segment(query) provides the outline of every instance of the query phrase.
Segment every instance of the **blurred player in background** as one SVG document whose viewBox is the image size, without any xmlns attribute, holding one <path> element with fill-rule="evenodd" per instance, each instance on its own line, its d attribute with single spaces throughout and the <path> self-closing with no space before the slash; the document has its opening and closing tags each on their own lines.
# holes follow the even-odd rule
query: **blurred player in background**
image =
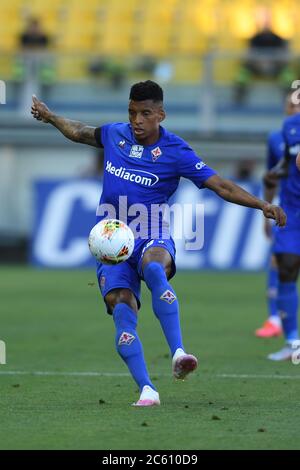
<svg viewBox="0 0 300 470">
<path fill-rule="evenodd" d="M 290 103 L 289 108 L 291 116 L 285 119 L 282 130 L 282 134 L 284 142 L 284 156 L 275 167 L 268 172 L 264 179 L 266 188 L 272 193 L 276 190 L 280 181 L 280 202 L 287 214 L 287 223 L 285 227 L 279 230 L 275 227 L 273 233 L 274 237 L 273 252 L 275 254 L 278 267 L 279 277 L 277 303 L 277 308 L 281 317 L 284 334 L 286 341 L 286 346 L 279 351 L 268 356 L 269 359 L 275 361 L 287 360 L 291 358 L 293 354 L 293 342 L 299 339 L 298 326 L 298 302 L 297 281 L 299 273 L 300 263 L 300 178 L 299 171 L 296 164 L 296 160 L 300 147 L 300 105 L 297 101 L 293 103 L 293 95 L 289 95 Z"/>
<path fill-rule="evenodd" d="M 236 103 L 242 103 L 245 99 L 246 95 L 254 77 L 268 78 L 276 80 L 281 88 L 285 92 L 289 87 L 291 82 L 295 77 L 292 69 L 289 64 L 289 56 L 288 41 L 274 32 L 271 26 L 271 16 L 269 11 L 265 12 L 261 30 L 249 39 L 249 48 L 247 58 L 242 65 L 236 80 L 234 91 L 235 99 Z"/>
<path fill-rule="evenodd" d="M 281 208 L 256 198 L 233 183 L 220 177 L 199 158 L 185 141 L 163 128 L 161 124 L 165 117 L 163 102 L 163 91 L 158 84 L 149 80 L 132 85 L 129 100 L 129 123 L 112 123 L 96 128 L 58 116 L 51 112 L 44 103 L 33 97 L 32 114 L 36 119 L 51 124 L 61 131 L 66 137 L 76 142 L 88 144 L 95 147 L 104 147 L 104 164 L 103 191 L 100 201 L 100 208 L 104 204 L 111 204 L 116 210 L 118 218 L 122 209 L 119 197 L 126 195 L 129 210 L 136 202 L 147 207 L 147 214 L 142 225 L 152 226 L 157 224 L 157 220 L 153 220 L 151 205 L 167 203 L 169 198 L 176 191 L 181 176 L 188 178 L 199 188 L 209 188 L 227 201 L 253 208 L 262 210 L 265 216 L 274 219 L 279 226 L 285 226 L 285 214 Z M 179 316 L 179 306 L 176 294 L 168 281 L 175 275 L 175 247 L 173 239 L 165 234 L 154 238 L 149 238 L 149 229 L 146 238 L 136 237 L 134 252 L 128 261 L 115 266 L 98 264 L 97 275 L 100 289 L 105 301 L 108 313 L 112 314 L 116 330 L 116 348 L 139 387 L 141 394 L 136 406 L 151 406 L 160 404 L 159 395 L 149 377 L 144 358 L 142 345 L 137 334 L 137 315 L 140 304 L 140 286 L 142 278 L 151 292 L 153 310 L 160 323 L 171 352 L 174 378 L 183 379 L 197 367 L 197 359 L 192 355 L 186 353 L 183 344 Z M 152 176 L 154 183 L 142 185 L 142 177 L 134 178 L 138 172 Z"/>
<path fill-rule="evenodd" d="M 19 52 L 16 56 L 13 67 L 13 80 L 16 88 L 15 93 L 20 93 L 20 111 L 24 111 L 28 112 L 28 108 L 32 92 L 38 89 L 44 96 L 48 95 L 55 81 L 56 73 L 53 57 L 50 53 L 50 48 L 53 43 L 53 38 L 49 36 L 43 28 L 41 21 L 35 17 L 29 17 L 25 28 L 18 38 L 19 46 Z"/>
<path fill-rule="evenodd" d="M 278 276 L 278 270 L 276 258 L 271 249 L 270 263 L 268 268 L 267 279 L 268 318 L 263 325 L 263 326 L 255 331 L 256 337 L 273 337 L 280 336 L 282 333 L 281 319 L 278 311 L 277 304 Z M 277 165 L 280 160 L 285 156 L 285 146 L 282 129 L 271 133 L 268 140 L 267 169 L 270 170 Z M 286 99 L 285 108 L 285 115 L 290 116 L 300 112 L 300 104 L 294 104 L 292 98 L 293 93 L 289 93 Z M 272 203 L 276 194 L 276 187 L 269 188 L 265 187 L 264 195 L 264 199 L 269 202 Z M 272 241 L 272 226 L 269 220 L 265 218 L 264 223 L 265 234 Z M 286 178 L 280 180 L 280 190 L 279 192 L 280 200 L 282 200 L 281 194 L 285 191 Z"/>
</svg>

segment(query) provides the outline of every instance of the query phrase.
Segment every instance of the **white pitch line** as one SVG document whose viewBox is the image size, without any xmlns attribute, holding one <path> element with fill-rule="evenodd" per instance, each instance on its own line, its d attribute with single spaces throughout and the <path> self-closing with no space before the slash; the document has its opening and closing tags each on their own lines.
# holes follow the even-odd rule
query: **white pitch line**
<svg viewBox="0 0 300 470">
<path fill-rule="evenodd" d="M 114 372 L 81 372 L 77 371 L 71 372 L 40 371 L 10 371 L 0 370 L 0 375 L 7 376 L 21 375 L 44 376 L 58 376 L 67 377 L 69 376 L 80 377 L 130 377 L 130 373 Z M 300 379 L 300 375 L 287 375 L 271 374 L 267 375 L 259 374 L 209 374 L 203 373 L 202 378 L 233 379 L 279 379 L 298 380 Z M 169 373 L 159 373 L 153 374 L 154 376 L 165 377 L 171 377 L 171 372 Z M 201 377 L 201 371 L 200 374 Z"/>
<path fill-rule="evenodd" d="M 271 374 L 267 375 L 259 374 L 216 374 L 215 377 L 219 378 L 223 378 L 244 379 L 293 379 L 297 380 L 300 379 L 300 375 L 287 375 Z"/>
<path fill-rule="evenodd" d="M 103 376 L 106 377 L 123 377 L 130 376 L 130 374 L 128 373 L 116 373 L 94 372 L 66 372 L 44 371 L 0 371 L 0 375 L 22 375 L 45 376 L 79 376 L 77 377 L 83 376 L 92 377 L 94 376 L 99 377 Z"/>
</svg>

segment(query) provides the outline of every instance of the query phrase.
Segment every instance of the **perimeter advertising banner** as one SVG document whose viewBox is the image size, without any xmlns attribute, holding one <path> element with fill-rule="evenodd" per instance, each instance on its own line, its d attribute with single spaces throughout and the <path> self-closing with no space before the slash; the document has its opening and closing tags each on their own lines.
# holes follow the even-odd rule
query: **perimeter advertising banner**
<svg viewBox="0 0 300 470">
<path fill-rule="evenodd" d="M 171 202 L 172 206 L 183 210 L 170 219 L 172 228 L 175 235 L 177 267 L 182 269 L 249 270 L 257 271 L 265 268 L 270 250 L 270 245 L 263 232 L 263 217 L 261 212 L 225 202 L 209 190 L 200 190 L 189 181 L 183 180 Z M 101 181 L 86 179 L 79 180 L 45 180 L 36 182 L 34 186 L 34 219 L 31 248 L 31 263 L 37 266 L 51 268 L 79 268 L 94 267 L 95 263 L 88 249 L 87 238 L 90 230 L 95 223 L 95 215 L 102 188 Z M 246 190 L 260 197 L 261 187 L 259 182 L 241 184 Z M 193 238 L 198 237 L 198 243 L 189 243 Z"/>
</svg>

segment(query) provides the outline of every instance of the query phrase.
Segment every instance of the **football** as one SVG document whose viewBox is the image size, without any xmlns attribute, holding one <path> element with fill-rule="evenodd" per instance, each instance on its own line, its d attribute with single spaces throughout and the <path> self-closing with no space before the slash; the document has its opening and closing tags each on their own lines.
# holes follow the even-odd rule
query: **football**
<svg viewBox="0 0 300 470">
<path fill-rule="evenodd" d="M 125 261 L 131 256 L 134 248 L 134 236 L 132 230 L 122 221 L 115 219 L 104 219 L 95 225 L 90 232 L 88 240 L 89 248 L 91 253 L 96 259 L 98 261 L 104 264 L 115 265 Z"/>
</svg>

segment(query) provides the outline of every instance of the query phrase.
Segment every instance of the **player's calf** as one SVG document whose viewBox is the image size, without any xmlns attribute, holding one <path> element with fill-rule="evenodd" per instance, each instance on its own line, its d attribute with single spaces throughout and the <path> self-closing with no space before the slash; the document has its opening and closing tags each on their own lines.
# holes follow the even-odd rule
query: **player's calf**
<svg viewBox="0 0 300 470">
<path fill-rule="evenodd" d="M 142 391 L 145 385 L 154 390 L 156 390 L 149 377 L 144 357 L 142 345 L 136 331 L 137 323 L 137 317 L 133 310 L 126 304 L 122 303 L 116 305 L 113 311 L 113 317 L 116 328 L 116 349 L 119 354 L 126 364 L 133 378 Z"/>
<path fill-rule="evenodd" d="M 144 278 L 146 283 L 152 294 L 152 304 L 154 313 L 159 320 L 170 349 L 172 357 L 178 348 L 183 349 L 183 345 L 180 325 L 179 312 L 179 306 L 176 294 L 167 279 L 164 268 L 160 263 L 152 261 L 144 266 Z"/>
</svg>

